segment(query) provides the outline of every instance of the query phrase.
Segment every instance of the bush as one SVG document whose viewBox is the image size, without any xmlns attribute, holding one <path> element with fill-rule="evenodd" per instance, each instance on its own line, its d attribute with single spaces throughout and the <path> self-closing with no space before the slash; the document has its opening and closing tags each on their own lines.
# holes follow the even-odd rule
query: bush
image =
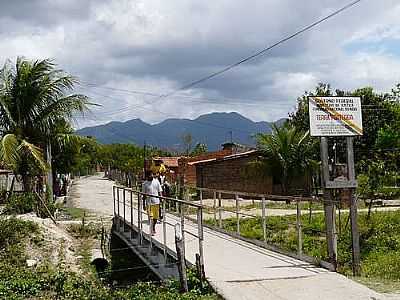
<svg viewBox="0 0 400 300">
<path fill-rule="evenodd" d="M 400 199 L 400 187 L 383 187 L 378 190 L 378 195 L 380 198 L 387 199 Z"/>
<path fill-rule="evenodd" d="M 12 214 L 23 214 L 31 212 L 35 210 L 35 207 L 37 203 L 37 197 L 35 194 L 31 193 L 13 193 L 9 198 L 6 204 L 5 211 L 5 213 Z"/>
</svg>

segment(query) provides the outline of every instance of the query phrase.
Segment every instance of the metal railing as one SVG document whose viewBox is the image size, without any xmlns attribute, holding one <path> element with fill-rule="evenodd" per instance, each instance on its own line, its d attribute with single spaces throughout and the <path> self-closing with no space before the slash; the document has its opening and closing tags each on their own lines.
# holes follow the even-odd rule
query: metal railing
<svg viewBox="0 0 400 300">
<path fill-rule="evenodd" d="M 114 185 L 113 188 L 113 211 L 115 217 L 119 217 L 116 225 L 118 231 L 122 230 L 123 232 L 130 231 L 130 239 L 134 238 L 134 231 L 135 227 L 137 231 L 137 243 L 142 246 L 145 237 L 149 242 L 151 248 L 156 238 L 150 233 L 150 220 L 148 211 L 145 207 L 146 203 L 145 197 L 154 197 L 160 200 L 161 215 L 163 216 L 161 221 L 162 227 L 162 238 L 161 245 L 165 260 L 167 256 L 169 237 L 175 241 L 175 235 L 172 236 L 167 234 L 167 226 L 170 226 L 176 230 L 177 227 L 183 241 L 183 249 L 185 249 L 185 236 L 189 235 L 198 240 L 196 257 L 192 259 L 187 256 L 186 251 L 184 251 L 186 261 L 196 261 L 203 275 L 204 273 L 204 256 L 203 243 L 204 239 L 203 226 L 203 218 L 202 205 L 180 199 L 146 194 L 135 189 Z M 194 209 L 196 217 L 189 220 L 186 217 L 185 212 L 189 207 L 192 212 Z M 143 224 L 146 217 L 149 222 L 149 230 L 146 231 Z M 187 230 L 186 226 L 191 228 L 198 227 L 193 230 Z"/>
<path fill-rule="evenodd" d="M 312 206 L 316 203 L 322 204 L 324 200 L 314 197 L 288 196 L 243 192 L 206 188 L 182 186 L 180 192 L 183 194 L 186 201 L 192 201 L 201 205 L 203 209 L 203 213 L 208 215 L 208 219 L 204 217 L 206 225 L 245 240 L 253 242 L 260 246 L 284 253 L 303 260 L 321 265 L 333 270 L 334 266 L 329 263 L 318 258 L 311 257 L 306 255 L 303 250 L 304 228 L 302 217 L 305 213 L 302 209 L 305 203 L 309 203 L 308 213 L 311 221 L 312 211 Z M 268 226 L 268 211 L 272 211 L 277 208 L 268 207 L 269 205 L 273 206 L 277 203 L 283 203 L 291 205 L 291 213 L 286 215 L 282 215 L 282 222 L 286 223 L 288 227 L 294 227 L 296 231 L 296 237 L 297 243 L 295 253 L 290 252 L 279 245 L 273 244 L 269 242 L 267 232 Z M 262 236 L 258 239 L 250 239 L 241 233 L 241 228 L 242 222 L 251 218 L 256 219 L 260 218 L 260 226 L 262 229 Z M 230 219 L 230 224 L 236 220 L 236 225 L 234 230 L 232 224 L 228 230 L 224 222 L 225 219 Z M 285 218 L 291 216 L 295 216 L 295 220 L 292 221 Z M 327 231 L 320 231 L 319 234 L 325 236 Z M 195 199 L 189 195 L 191 190 L 195 196 Z"/>
</svg>

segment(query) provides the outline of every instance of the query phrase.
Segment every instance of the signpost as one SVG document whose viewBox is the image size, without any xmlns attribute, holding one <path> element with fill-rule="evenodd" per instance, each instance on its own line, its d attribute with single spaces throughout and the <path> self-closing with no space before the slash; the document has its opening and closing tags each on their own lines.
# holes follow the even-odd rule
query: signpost
<svg viewBox="0 0 400 300">
<path fill-rule="evenodd" d="M 353 137 L 363 135 L 361 107 L 361 101 L 360 97 L 342 97 L 308 96 L 309 106 L 310 135 L 313 136 L 321 137 L 321 151 L 322 171 L 324 187 L 324 206 L 327 236 L 328 254 L 331 262 L 336 268 L 337 262 L 337 242 L 335 226 L 335 220 L 336 210 L 335 205 L 332 200 L 330 189 L 337 189 L 346 188 L 350 189 L 350 210 L 352 237 L 353 275 L 359 275 L 360 271 L 360 259 L 359 236 L 357 222 L 357 205 L 354 191 L 357 186 L 357 182 L 355 178 L 354 166 Z M 328 137 L 346 137 L 347 153 L 347 180 L 331 180 L 329 173 L 328 154 Z"/>
</svg>

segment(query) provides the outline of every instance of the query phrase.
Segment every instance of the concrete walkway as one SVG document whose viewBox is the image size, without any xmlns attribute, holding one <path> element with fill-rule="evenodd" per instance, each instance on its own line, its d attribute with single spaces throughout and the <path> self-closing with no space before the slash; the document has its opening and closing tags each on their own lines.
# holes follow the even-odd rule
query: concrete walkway
<svg viewBox="0 0 400 300">
<path fill-rule="evenodd" d="M 222 296 L 227 299 L 295 299 L 299 300 L 362 299 L 386 299 L 384 296 L 339 274 L 330 272 L 299 260 L 294 259 L 236 239 L 209 229 L 204 229 L 204 250 L 205 272 L 209 281 Z M 73 189 L 71 195 L 72 202 L 76 205 L 107 216 L 113 215 L 112 182 L 97 176 L 80 178 Z M 198 250 L 198 240 L 187 233 L 186 238 L 186 253 L 188 260 L 194 263 L 194 257 Z M 174 226 L 166 226 L 167 232 L 167 246 L 174 251 Z M 197 224 L 187 221 L 184 228 L 193 233 L 197 233 Z M 158 224 L 157 233 L 155 239 L 163 244 L 162 226 Z M 166 221 L 172 225 L 180 221 L 176 217 L 168 215 Z M 148 233 L 148 226 L 144 223 L 144 230 Z M 137 213 L 134 209 L 134 220 L 137 220 Z M 131 215 L 127 207 L 127 218 Z M 121 204 L 120 208 L 121 214 L 123 209 Z"/>
</svg>

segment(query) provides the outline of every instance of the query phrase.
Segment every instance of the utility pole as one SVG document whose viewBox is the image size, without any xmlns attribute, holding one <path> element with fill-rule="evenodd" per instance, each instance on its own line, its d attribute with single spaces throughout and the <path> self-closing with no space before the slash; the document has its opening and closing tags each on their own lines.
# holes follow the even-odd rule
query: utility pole
<svg viewBox="0 0 400 300">
<path fill-rule="evenodd" d="M 147 179 L 145 178 L 146 168 L 146 141 L 144 141 L 143 150 L 143 164 L 144 162 L 143 167 L 143 179 Z"/>
</svg>

